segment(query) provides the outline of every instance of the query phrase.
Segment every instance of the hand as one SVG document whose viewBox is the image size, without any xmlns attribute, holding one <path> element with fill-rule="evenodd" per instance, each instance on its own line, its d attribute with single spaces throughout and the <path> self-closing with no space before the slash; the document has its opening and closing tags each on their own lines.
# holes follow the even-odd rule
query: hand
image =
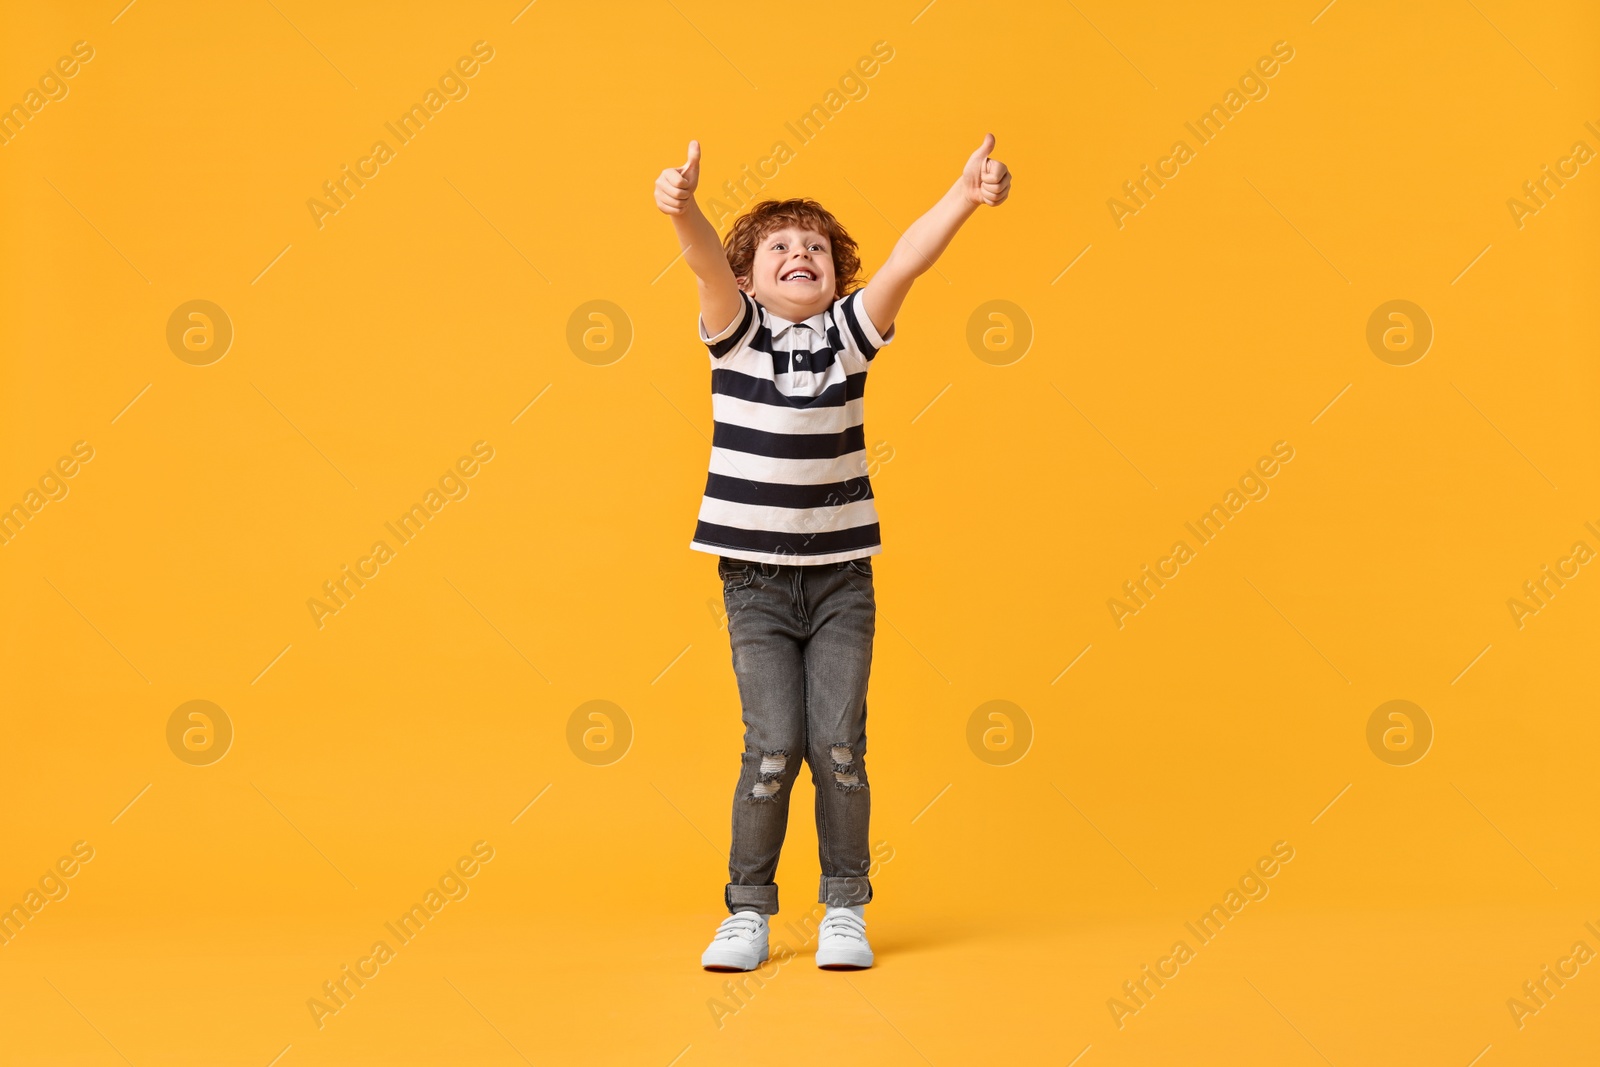
<svg viewBox="0 0 1600 1067">
<path fill-rule="evenodd" d="M 986 134 L 984 141 L 968 160 L 958 183 L 966 199 L 977 205 L 999 206 L 1008 198 L 1011 183 L 1010 172 L 1004 163 L 988 157 L 996 143 L 993 134 Z"/>
<path fill-rule="evenodd" d="M 668 168 L 661 173 L 655 184 L 655 198 L 658 208 L 664 213 L 675 216 L 683 214 L 692 201 L 692 196 L 698 184 L 700 165 L 700 147 L 697 139 L 689 142 L 687 162 L 680 168 Z"/>
</svg>

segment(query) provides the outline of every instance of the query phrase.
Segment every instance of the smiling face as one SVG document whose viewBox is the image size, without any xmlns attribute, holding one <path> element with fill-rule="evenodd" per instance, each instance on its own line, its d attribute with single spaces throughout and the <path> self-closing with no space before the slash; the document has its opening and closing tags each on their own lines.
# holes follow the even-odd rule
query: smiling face
<svg viewBox="0 0 1600 1067">
<path fill-rule="evenodd" d="M 833 251 L 827 236 L 815 230 L 790 224 L 779 227 L 756 243 L 750 275 L 740 280 L 740 286 L 781 317 L 798 322 L 826 310 L 834 300 L 836 287 Z"/>
</svg>

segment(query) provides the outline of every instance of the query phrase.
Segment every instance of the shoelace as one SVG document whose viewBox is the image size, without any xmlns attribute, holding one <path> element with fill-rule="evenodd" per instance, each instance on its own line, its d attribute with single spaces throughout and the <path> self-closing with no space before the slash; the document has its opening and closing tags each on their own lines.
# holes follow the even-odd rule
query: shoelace
<svg viewBox="0 0 1600 1067">
<path fill-rule="evenodd" d="M 865 942 L 864 920 L 850 912 L 843 912 L 825 917 L 819 929 L 819 937 L 846 937 Z"/>
<path fill-rule="evenodd" d="M 752 940 L 760 930 L 761 920 L 745 913 L 737 913 L 730 916 L 719 925 L 713 940 Z"/>
</svg>

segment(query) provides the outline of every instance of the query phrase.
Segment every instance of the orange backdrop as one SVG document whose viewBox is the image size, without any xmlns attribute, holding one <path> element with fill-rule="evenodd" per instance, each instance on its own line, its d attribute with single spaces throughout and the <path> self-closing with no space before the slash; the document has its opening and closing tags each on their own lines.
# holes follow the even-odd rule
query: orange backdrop
<svg viewBox="0 0 1600 1067">
<path fill-rule="evenodd" d="M 0 305 L 6 844 L 0 862 L 3 1064 L 578 1063 L 1569 1064 L 1592 1056 L 1600 1008 L 1600 864 L 1593 847 L 1598 526 L 1595 342 L 1599 16 L 1582 3 L 848 3 L 777 9 L 707 0 L 381 4 L 94 2 L 15 7 L 0 34 Z M 740 987 L 695 965 L 721 910 L 739 715 L 713 559 L 688 550 L 709 448 L 708 362 L 694 335 L 694 286 L 649 186 L 695 136 L 705 145 L 701 203 L 725 225 L 752 194 L 819 198 L 860 240 L 869 273 L 989 131 L 1016 179 L 1008 205 L 978 213 L 912 295 L 872 376 L 867 424 L 884 535 L 870 719 L 878 898 L 868 911 L 879 966 L 843 977 L 811 968 L 804 926 L 817 871 L 807 782 L 801 783 L 774 932 L 796 955 Z"/>
</svg>

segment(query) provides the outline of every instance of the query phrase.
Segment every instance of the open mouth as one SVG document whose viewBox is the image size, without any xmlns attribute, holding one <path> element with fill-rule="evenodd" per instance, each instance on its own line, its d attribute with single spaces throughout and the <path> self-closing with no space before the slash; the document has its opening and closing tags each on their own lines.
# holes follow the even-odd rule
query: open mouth
<svg viewBox="0 0 1600 1067">
<path fill-rule="evenodd" d="M 795 268 L 779 276 L 781 282 L 809 282 L 817 280 L 815 274 L 810 270 L 806 268 Z"/>
</svg>

